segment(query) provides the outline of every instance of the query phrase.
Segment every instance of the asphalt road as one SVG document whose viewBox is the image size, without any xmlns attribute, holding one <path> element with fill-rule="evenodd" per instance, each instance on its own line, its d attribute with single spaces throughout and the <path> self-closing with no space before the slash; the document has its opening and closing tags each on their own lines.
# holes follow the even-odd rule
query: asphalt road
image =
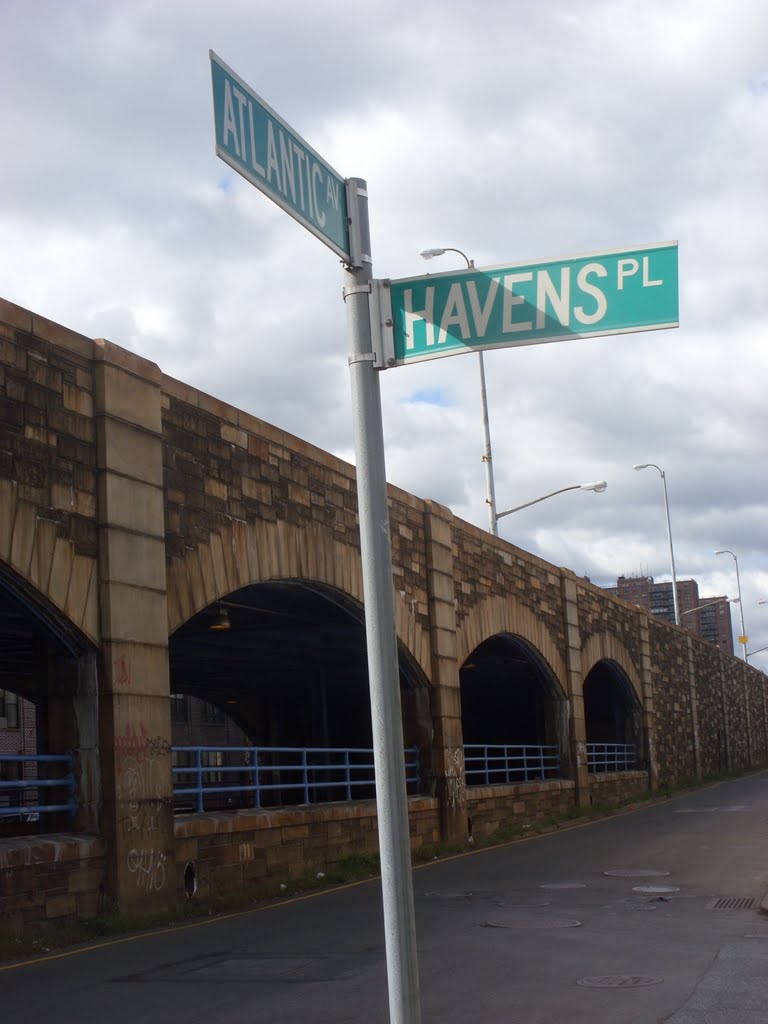
<svg viewBox="0 0 768 1024">
<path fill-rule="evenodd" d="M 766 1024 L 768 1020 L 768 917 L 759 909 L 768 889 L 768 772 L 729 782 L 615 818 L 428 865 L 414 872 L 423 1022 L 465 1024 L 659 1024 Z M 168 930 L 0 969 L 2 1021 L 129 1024 L 345 1024 L 384 1024 L 389 1021 L 379 884 L 374 881 L 172 931 Z"/>
</svg>

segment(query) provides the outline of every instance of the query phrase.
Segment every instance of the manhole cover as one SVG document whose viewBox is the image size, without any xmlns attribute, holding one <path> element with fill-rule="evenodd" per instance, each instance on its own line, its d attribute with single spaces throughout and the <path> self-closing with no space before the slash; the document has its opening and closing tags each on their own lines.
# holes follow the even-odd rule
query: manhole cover
<svg viewBox="0 0 768 1024">
<path fill-rule="evenodd" d="M 628 878 L 657 877 L 669 876 L 670 872 L 665 870 L 649 869 L 635 869 L 629 868 L 627 869 L 614 869 L 605 871 L 604 875 L 613 877 Z"/>
<path fill-rule="evenodd" d="M 584 987 L 607 988 L 617 988 L 644 987 L 659 984 L 664 980 L 660 977 L 636 975 L 609 975 L 605 976 L 594 976 L 578 979 L 577 984 Z"/>
<path fill-rule="evenodd" d="M 665 894 L 679 892 L 680 888 L 675 886 L 659 885 L 641 885 L 633 887 L 633 892 L 648 894 Z"/>
<path fill-rule="evenodd" d="M 570 882 L 555 882 L 553 883 L 545 883 L 539 886 L 540 888 L 550 890 L 562 890 L 586 888 L 586 883 Z"/>
<path fill-rule="evenodd" d="M 571 928 L 581 926 L 581 922 L 573 919 L 541 918 L 518 916 L 511 916 L 503 918 L 498 918 L 484 922 L 483 927 L 513 929 L 537 929 L 541 930 Z"/>
</svg>

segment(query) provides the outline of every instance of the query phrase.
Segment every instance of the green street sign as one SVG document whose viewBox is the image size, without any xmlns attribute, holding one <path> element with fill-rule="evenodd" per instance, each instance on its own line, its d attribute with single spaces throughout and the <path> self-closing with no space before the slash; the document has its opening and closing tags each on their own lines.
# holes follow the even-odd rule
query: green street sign
<svg viewBox="0 0 768 1024">
<path fill-rule="evenodd" d="M 345 179 L 334 170 L 215 54 L 210 50 L 217 155 L 344 259 L 350 259 Z"/>
<path fill-rule="evenodd" d="M 473 269 L 392 281 L 375 281 L 372 311 L 377 367 L 393 366 L 483 349 L 514 347 L 581 338 L 678 327 L 678 293 L 677 242 L 668 243 L 505 267 Z"/>
</svg>

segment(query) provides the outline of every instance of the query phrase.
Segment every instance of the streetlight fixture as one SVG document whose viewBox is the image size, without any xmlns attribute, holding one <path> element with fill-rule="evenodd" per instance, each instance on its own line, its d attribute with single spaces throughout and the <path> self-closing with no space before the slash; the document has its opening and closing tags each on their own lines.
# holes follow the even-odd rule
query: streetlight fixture
<svg viewBox="0 0 768 1024">
<path fill-rule="evenodd" d="M 603 480 L 594 482 L 573 485 L 562 488 L 511 509 L 502 512 L 495 515 L 497 520 L 554 496 L 568 491 L 580 489 L 586 491 L 592 491 L 597 493 L 601 493 L 607 489 L 607 482 Z"/>
<path fill-rule="evenodd" d="M 715 555 L 729 554 L 734 559 L 736 571 L 737 587 L 738 596 L 736 600 L 738 602 L 740 611 L 741 632 L 740 641 L 742 646 L 744 662 L 748 662 L 747 643 L 747 637 L 745 629 L 743 607 L 738 563 L 738 559 L 735 553 L 728 549 L 715 551 Z"/>
<path fill-rule="evenodd" d="M 675 564 L 670 519 L 668 495 L 667 489 L 665 472 L 657 465 L 652 463 L 636 464 L 632 468 L 637 471 L 649 468 L 656 468 L 661 477 L 663 485 L 667 527 L 669 551 L 671 568 L 673 597 L 673 603 L 675 624 L 680 626 L 680 617 Z"/>
<path fill-rule="evenodd" d="M 705 608 L 721 604 L 723 601 L 727 603 L 738 603 L 739 599 L 737 598 L 722 597 L 696 606 L 690 609 L 685 610 L 681 612 L 681 617 L 687 615 Z"/>
<path fill-rule="evenodd" d="M 489 531 L 493 536 L 498 536 L 494 475 L 493 468 L 486 385 L 483 354 L 482 350 L 477 351 L 478 360 L 484 445 L 482 460 L 486 470 L 486 501 L 489 511 Z M 452 247 L 437 247 L 420 250 L 420 256 L 426 260 L 441 256 L 448 252 L 455 252 L 464 258 L 468 269 L 474 269 L 474 262 L 462 250 Z"/>
</svg>

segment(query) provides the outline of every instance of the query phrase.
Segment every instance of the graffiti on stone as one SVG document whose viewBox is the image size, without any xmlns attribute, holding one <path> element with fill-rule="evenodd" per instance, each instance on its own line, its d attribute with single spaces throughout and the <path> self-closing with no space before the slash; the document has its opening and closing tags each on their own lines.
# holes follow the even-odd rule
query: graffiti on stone
<svg viewBox="0 0 768 1024">
<path fill-rule="evenodd" d="M 463 810 L 466 806 L 466 797 L 464 753 L 461 747 L 446 749 L 446 793 L 449 806 L 452 811 Z"/>
<path fill-rule="evenodd" d="M 118 770 L 117 791 L 118 806 L 120 811 L 119 824 L 123 839 L 131 844 L 127 857 L 128 870 L 136 876 L 137 887 L 148 893 L 157 892 L 165 883 L 165 854 L 156 848 L 164 828 L 164 817 L 170 812 L 172 801 L 168 785 L 168 757 L 172 748 L 164 737 L 150 736 L 142 722 L 135 728 L 130 725 L 116 739 L 116 753 Z"/>
<path fill-rule="evenodd" d="M 130 669 L 125 656 L 121 656 L 119 659 L 115 668 L 115 682 L 117 687 L 127 687 L 131 685 Z"/>
<path fill-rule="evenodd" d="M 129 872 L 135 875 L 137 887 L 148 893 L 156 892 L 162 889 L 166 880 L 166 853 L 150 848 L 137 849 L 132 847 L 128 852 L 127 863 Z"/>
</svg>

